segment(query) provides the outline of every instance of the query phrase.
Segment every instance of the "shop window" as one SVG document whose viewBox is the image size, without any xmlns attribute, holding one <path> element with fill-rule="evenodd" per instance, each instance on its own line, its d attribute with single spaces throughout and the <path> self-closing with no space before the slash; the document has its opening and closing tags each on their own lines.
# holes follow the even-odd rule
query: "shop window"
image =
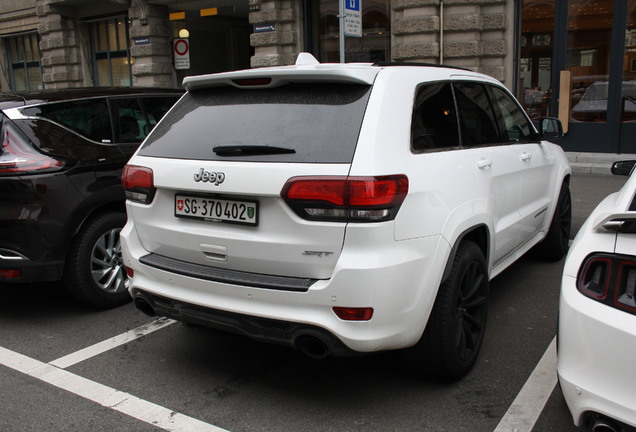
<svg viewBox="0 0 636 432">
<path fill-rule="evenodd" d="M 92 60 L 93 66 L 93 79 L 96 86 L 132 86 L 131 60 L 128 39 L 128 32 L 127 21 L 125 17 L 118 17 L 109 19 L 90 22 L 89 27 Z"/>
<path fill-rule="evenodd" d="M 345 37 L 345 62 L 387 62 L 391 60 L 391 8 L 389 0 L 363 0 L 362 5 L 362 37 Z M 308 24 L 306 31 L 306 45 L 305 49 L 311 52 L 322 62 L 338 63 L 340 59 L 339 26 L 339 0 L 321 0 L 317 1 L 305 0 L 305 12 Z"/>
<path fill-rule="evenodd" d="M 42 73 L 40 61 L 39 40 L 37 34 L 33 33 L 14 37 L 9 37 L 5 39 L 5 45 L 9 68 L 9 74 L 11 90 L 18 91 L 43 89 Z"/>
</svg>

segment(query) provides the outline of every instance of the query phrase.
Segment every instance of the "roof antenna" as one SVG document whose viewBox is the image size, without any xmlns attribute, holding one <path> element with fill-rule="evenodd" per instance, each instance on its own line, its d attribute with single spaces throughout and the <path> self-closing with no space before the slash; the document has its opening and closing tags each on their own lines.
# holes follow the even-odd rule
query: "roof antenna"
<svg viewBox="0 0 636 432">
<path fill-rule="evenodd" d="M 298 55 L 295 65 L 298 66 L 304 66 L 317 65 L 321 63 L 310 53 L 303 52 Z"/>
</svg>

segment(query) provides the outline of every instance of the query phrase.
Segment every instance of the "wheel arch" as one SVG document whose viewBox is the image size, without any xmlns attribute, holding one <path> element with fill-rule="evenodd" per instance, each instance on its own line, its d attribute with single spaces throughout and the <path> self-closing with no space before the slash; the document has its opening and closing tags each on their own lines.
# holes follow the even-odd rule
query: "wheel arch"
<svg viewBox="0 0 636 432">
<path fill-rule="evenodd" d="M 489 230 L 486 224 L 479 224 L 464 231 L 458 236 L 451 249 L 442 277 L 442 283 L 448 279 L 459 247 L 463 241 L 473 241 L 481 250 L 487 263 L 489 262 L 490 240 L 489 242 L 490 235 Z"/>
<path fill-rule="evenodd" d="M 121 201 L 107 201 L 109 202 L 104 202 L 97 206 L 86 207 L 80 211 L 76 212 L 76 214 L 69 223 L 73 226 L 71 233 L 71 235 L 67 241 L 66 252 L 68 254 L 72 241 L 86 224 L 89 221 L 101 214 L 112 212 L 126 213 L 125 202 Z"/>
</svg>

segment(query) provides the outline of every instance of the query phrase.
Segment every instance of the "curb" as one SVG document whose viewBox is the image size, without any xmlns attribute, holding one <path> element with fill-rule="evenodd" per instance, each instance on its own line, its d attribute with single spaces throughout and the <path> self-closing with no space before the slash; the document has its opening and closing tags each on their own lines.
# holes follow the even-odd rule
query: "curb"
<svg viewBox="0 0 636 432">
<path fill-rule="evenodd" d="M 575 152 L 565 152 L 572 168 L 572 173 L 611 175 L 611 167 L 614 161 L 636 159 L 636 154 L 595 153 Z"/>
</svg>

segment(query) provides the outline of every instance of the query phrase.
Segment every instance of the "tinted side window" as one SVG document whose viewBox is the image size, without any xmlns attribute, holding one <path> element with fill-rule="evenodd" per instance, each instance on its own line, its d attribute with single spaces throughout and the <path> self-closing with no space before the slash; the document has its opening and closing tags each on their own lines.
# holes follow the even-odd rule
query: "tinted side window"
<svg viewBox="0 0 636 432">
<path fill-rule="evenodd" d="M 436 83 L 420 86 L 417 91 L 411 126 L 411 147 L 413 152 L 421 152 L 433 150 L 459 148 L 459 137 L 456 111 L 451 87 L 449 83 Z"/>
<path fill-rule="evenodd" d="M 158 122 L 178 99 L 176 96 L 163 96 L 159 97 L 147 96 L 146 97 L 122 98 L 116 98 L 110 99 L 114 110 L 117 127 L 116 134 L 118 143 L 129 143 L 138 144 L 143 141 Z"/>
<path fill-rule="evenodd" d="M 463 146 L 470 147 L 501 143 L 497 123 L 484 85 L 473 83 L 460 83 L 454 85 L 456 95 L 458 104 L 460 123 L 462 127 Z"/>
<path fill-rule="evenodd" d="M 512 143 L 519 142 L 527 142 L 535 140 L 533 129 L 528 120 L 516 102 L 503 90 L 493 86 L 491 89 L 496 110 L 501 114 L 502 132 L 504 141 Z"/>
<path fill-rule="evenodd" d="M 108 105 L 106 99 L 92 99 L 88 100 L 54 103 L 28 108 L 22 111 L 27 115 L 43 117 L 64 126 L 85 137 L 94 141 L 106 143 L 112 142 L 112 129 L 108 109 Z"/>
<path fill-rule="evenodd" d="M 136 98 L 118 98 L 116 99 L 111 99 L 114 108 L 116 128 L 116 142 L 121 143 L 133 143 L 137 144 L 141 142 L 149 132 L 149 126 L 141 106 Z"/>
<path fill-rule="evenodd" d="M 178 99 L 178 96 L 162 96 L 160 97 L 141 97 L 139 100 L 143 108 L 150 126 L 150 131 L 154 127 Z"/>
</svg>

